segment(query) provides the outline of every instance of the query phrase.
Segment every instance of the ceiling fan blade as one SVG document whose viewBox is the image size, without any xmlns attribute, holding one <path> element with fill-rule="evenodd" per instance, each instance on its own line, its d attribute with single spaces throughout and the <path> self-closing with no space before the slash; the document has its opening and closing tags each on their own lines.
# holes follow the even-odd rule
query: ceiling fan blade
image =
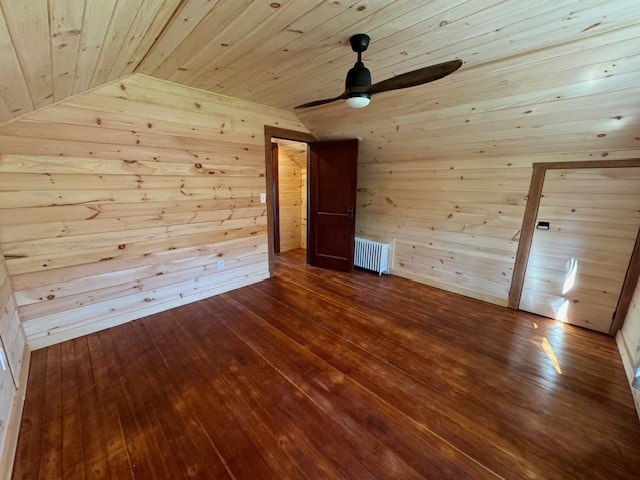
<svg viewBox="0 0 640 480">
<path fill-rule="evenodd" d="M 329 99 L 327 99 L 319 100 L 307 103 L 294 107 L 294 109 L 300 109 L 305 108 L 322 105 L 325 104 L 330 103 L 337 100 L 344 99 L 346 96 L 346 91 L 339 96 Z"/>
<path fill-rule="evenodd" d="M 454 72 L 460 68 L 463 62 L 458 59 L 422 68 L 402 74 L 396 76 L 391 78 L 374 84 L 369 87 L 368 92 L 372 94 L 411 87 L 431 82 L 444 77 Z"/>
</svg>

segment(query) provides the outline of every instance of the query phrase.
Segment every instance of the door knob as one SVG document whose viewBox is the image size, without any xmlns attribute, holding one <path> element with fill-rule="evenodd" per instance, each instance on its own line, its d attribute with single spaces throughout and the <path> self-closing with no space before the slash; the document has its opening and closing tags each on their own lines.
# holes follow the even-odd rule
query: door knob
<svg viewBox="0 0 640 480">
<path fill-rule="evenodd" d="M 350 207 L 347 208 L 348 219 L 349 218 L 351 219 L 354 218 L 354 208 L 350 206 Z"/>
</svg>

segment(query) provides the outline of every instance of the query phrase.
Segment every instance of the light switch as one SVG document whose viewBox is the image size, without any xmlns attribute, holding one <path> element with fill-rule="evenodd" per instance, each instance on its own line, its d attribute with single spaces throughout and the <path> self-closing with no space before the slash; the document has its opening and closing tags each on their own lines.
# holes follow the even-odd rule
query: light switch
<svg viewBox="0 0 640 480">
<path fill-rule="evenodd" d="M 550 222 L 546 221 L 538 221 L 536 228 L 538 230 L 550 230 Z"/>
<path fill-rule="evenodd" d="M 266 198 L 266 193 L 260 193 L 260 203 L 266 203 L 267 199 Z"/>
</svg>

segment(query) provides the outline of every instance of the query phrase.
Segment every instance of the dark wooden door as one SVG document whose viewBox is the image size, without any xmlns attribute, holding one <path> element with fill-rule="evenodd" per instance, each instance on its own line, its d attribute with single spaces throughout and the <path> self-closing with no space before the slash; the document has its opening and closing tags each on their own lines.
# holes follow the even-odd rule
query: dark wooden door
<svg viewBox="0 0 640 480">
<path fill-rule="evenodd" d="M 356 139 L 330 142 L 309 142 L 309 211 L 307 255 L 309 264 L 328 269 L 350 272 L 353 268 L 353 262 L 355 235 L 355 206 L 356 202 L 358 142 Z"/>
</svg>

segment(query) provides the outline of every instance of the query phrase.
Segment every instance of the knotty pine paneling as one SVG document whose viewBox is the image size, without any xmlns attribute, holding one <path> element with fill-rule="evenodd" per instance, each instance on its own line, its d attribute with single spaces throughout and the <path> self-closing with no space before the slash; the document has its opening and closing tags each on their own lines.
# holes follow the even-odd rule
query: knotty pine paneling
<svg viewBox="0 0 640 480">
<path fill-rule="evenodd" d="M 27 384 L 26 380 L 29 368 L 30 351 L 27 347 L 23 330 L 19 317 L 12 284 L 6 266 L 4 257 L 0 248 L 0 345 L 4 350 L 6 364 L 0 370 L 0 478 L 9 478 L 13 462 L 17 442 L 18 432 Z"/>
<path fill-rule="evenodd" d="M 636 287 L 632 301 L 623 327 L 621 331 L 626 343 L 630 350 L 631 359 L 634 364 L 640 361 L 640 281 Z"/>
<path fill-rule="evenodd" d="M 536 221 L 548 221 L 549 230 L 534 230 L 519 308 L 530 312 L 564 321 L 605 333 L 609 332 L 640 225 L 640 167 L 614 168 L 548 169 L 545 175 Z M 602 197 L 618 208 L 602 208 Z M 575 212 L 579 218 L 572 217 Z"/>
<path fill-rule="evenodd" d="M 35 112 L 0 128 L 0 242 L 5 254 L 28 344 L 35 349 L 267 278 L 266 206 L 259 202 L 259 194 L 265 191 L 264 124 L 305 131 L 293 114 L 135 74 L 127 78 Z"/>
<path fill-rule="evenodd" d="M 453 291 L 499 304 L 505 304 L 510 285 L 529 183 L 532 170 L 530 166 L 495 159 L 495 166 L 462 160 L 398 162 L 375 163 L 361 157 L 357 206 L 357 230 L 360 235 L 396 243 L 392 273 Z"/>
<path fill-rule="evenodd" d="M 610 105 L 617 104 L 625 118 L 632 116 L 634 106 L 628 99 L 639 79 L 639 56 L 635 53 L 640 19 L 639 9 L 630 0 L 564 0 L 557 2 L 523 0 L 516 2 L 467 0 L 420 2 L 409 0 L 313 2 L 305 1 L 258 2 L 247 0 L 122 0 L 118 2 L 57 0 L 0 1 L 0 122 L 134 72 L 285 109 L 316 99 L 334 97 L 342 92 L 345 75 L 356 59 L 347 42 L 352 33 L 367 32 L 373 41 L 363 57 L 376 81 L 458 57 L 466 63 L 456 77 L 465 78 L 463 82 L 444 80 L 444 92 L 434 96 L 432 86 L 412 89 L 410 94 L 394 94 L 396 106 L 402 113 L 427 104 L 431 107 L 447 104 L 461 108 L 480 99 L 487 102 L 486 108 L 497 113 L 495 131 L 512 128 L 508 118 L 522 111 L 560 113 L 570 121 L 541 122 L 537 130 L 521 130 L 521 137 L 554 135 L 563 129 L 594 143 L 608 142 L 591 138 L 591 131 L 571 129 L 580 119 L 553 104 L 553 100 L 579 95 L 591 97 L 605 87 L 615 85 L 617 92 L 606 101 Z M 468 148 L 480 151 L 474 138 Z M 494 110 L 512 108 L 508 115 Z M 488 132 L 485 141 L 497 138 Z M 599 115 L 597 108 L 588 115 Z"/>
<path fill-rule="evenodd" d="M 16 301 L 11 280 L 6 267 L 4 257 L 0 251 L 0 335 L 7 359 L 11 375 L 14 383 L 16 387 L 20 387 L 20 376 L 22 368 L 22 362 L 25 352 L 26 346 L 23 329 L 21 324 Z"/>
<path fill-rule="evenodd" d="M 635 374 L 635 368 L 640 360 L 640 281 L 636 287 L 623 327 L 618 333 L 616 338 L 626 373 L 630 383 L 632 382 Z M 640 418 L 640 390 L 631 387 L 632 393 L 639 416 Z"/>
<path fill-rule="evenodd" d="M 473 159 L 430 159 L 394 162 L 390 156 L 369 158 L 365 155 L 360 157 L 357 227 L 360 234 L 395 243 L 393 273 L 442 288 L 502 305 L 507 301 L 520 234 L 533 163 L 559 159 L 572 161 L 595 159 L 585 154 L 538 155 Z M 633 208 L 633 187 L 621 184 L 621 190 L 616 197 L 603 195 L 598 198 L 604 222 L 608 209 Z M 565 218 L 576 213 L 561 210 L 569 199 L 560 196 L 555 199 L 546 199 L 557 207 L 550 214 Z M 635 237 L 637 227 L 629 217 L 618 226 L 618 233 Z M 583 182 L 583 188 L 595 191 L 602 188 L 595 178 L 585 178 L 577 183 Z M 567 227 L 572 233 L 592 236 L 592 231 L 579 227 L 569 220 Z M 603 251 L 593 255 L 592 261 L 606 263 L 614 260 Z M 595 275 L 603 279 L 610 273 L 601 267 Z M 613 151 L 610 158 L 625 157 L 625 151 Z M 581 220 L 579 207 L 576 220 Z"/>
<path fill-rule="evenodd" d="M 280 237 L 280 251 L 283 252 L 302 247 L 301 227 L 302 223 L 301 207 L 302 187 L 302 169 L 281 147 L 278 152 L 279 219 Z"/>
</svg>

